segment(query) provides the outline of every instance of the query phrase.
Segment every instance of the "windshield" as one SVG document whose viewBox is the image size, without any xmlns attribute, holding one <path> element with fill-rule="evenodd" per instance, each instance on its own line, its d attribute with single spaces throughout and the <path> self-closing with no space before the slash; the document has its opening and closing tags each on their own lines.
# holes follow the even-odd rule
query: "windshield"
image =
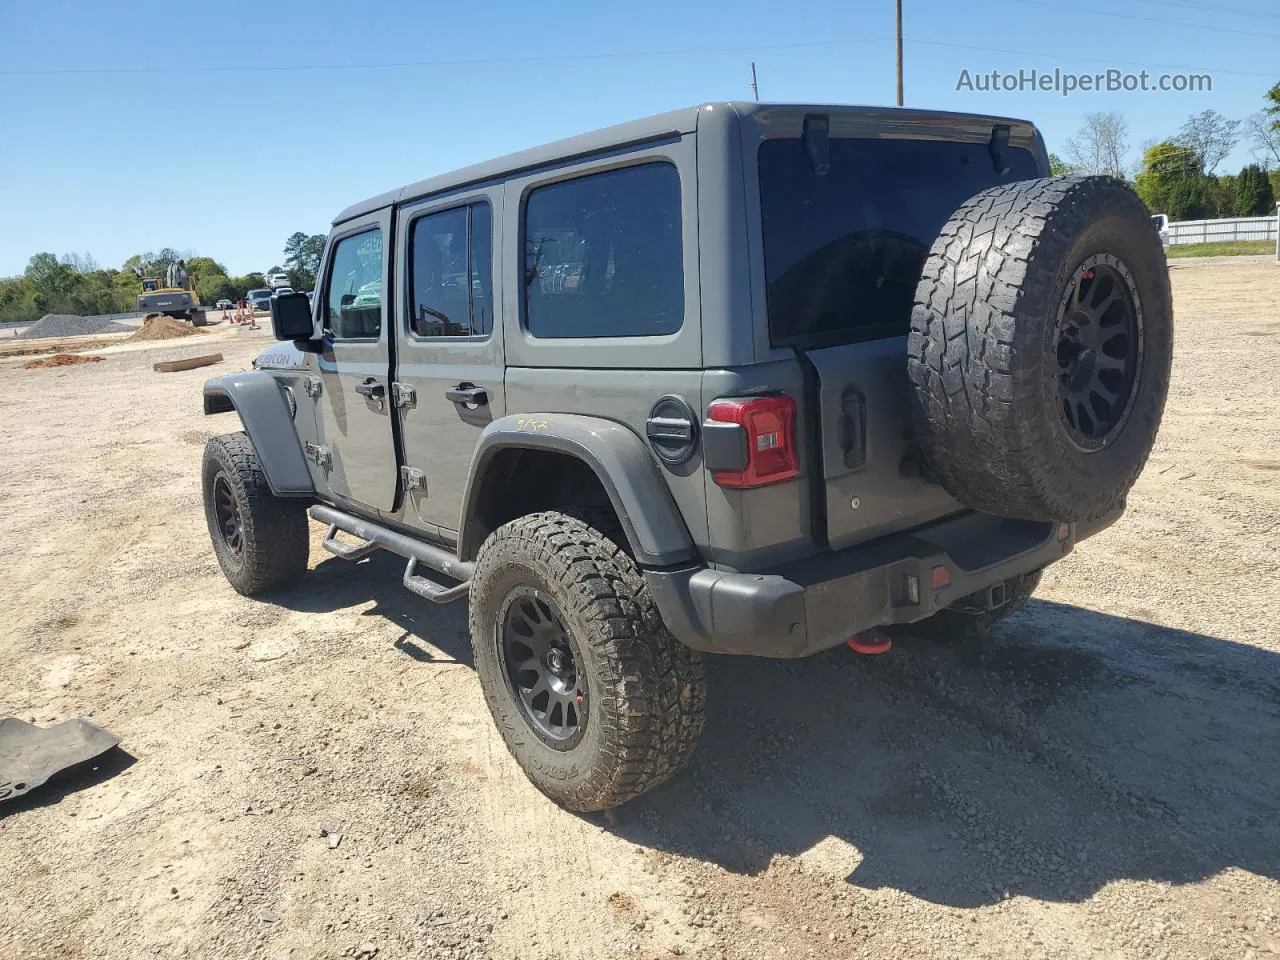
<svg viewBox="0 0 1280 960">
<path fill-rule="evenodd" d="M 999 175 L 986 144 L 920 140 L 835 139 L 830 140 L 830 167 L 824 174 L 818 175 L 801 139 L 768 139 L 759 147 L 758 160 L 770 339 L 774 345 L 825 344 L 906 335 L 917 282 L 930 247 L 950 215 L 972 195 L 999 183 L 1038 176 L 1034 157 L 1024 149 L 1008 149 L 1002 154 L 1010 172 Z"/>
<path fill-rule="evenodd" d="M 267 298 L 271 296 L 271 291 L 266 289 L 255 289 L 248 292 L 247 297 L 252 299 L 263 298 Z"/>
</svg>

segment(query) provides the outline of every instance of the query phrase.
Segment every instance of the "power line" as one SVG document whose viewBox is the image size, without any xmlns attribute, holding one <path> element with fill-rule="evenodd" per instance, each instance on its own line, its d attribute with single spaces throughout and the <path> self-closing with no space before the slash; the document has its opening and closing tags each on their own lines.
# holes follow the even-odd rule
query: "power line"
<svg viewBox="0 0 1280 960">
<path fill-rule="evenodd" d="M 1138 0 L 1136 2 L 1183 8 L 1199 12 L 1261 18 L 1280 18 L 1280 13 L 1253 11 L 1230 7 L 1223 7 L 1213 4 L 1207 6 L 1184 0 Z"/>
<path fill-rule="evenodd" d="M 788 44 L 772 44 L 641 51 L 620 51 L 592 54 L 385 62 L 278 65 L 272 64 L 241 66 L 217 65 L 195 66 L 131 66 L 54 68 L 19 70 L 0 70 L 1 76 L 152 74 L 183 74 L 267 72 L 318 72 L 351 70 L 509 65 L 591 61 L 766 51 L 779 51 L 845 47 L 889 42 L 892 38 L 879 37 L 856 40 L 826 41 Z"/>
<path fill-rule="evenodd" d="M 1014 0 L 1014 2 L 1045 8 L 1075 15 L 1084 14 L 1136 21 L 1153 23 L 1170 26 L 1181 26 L 1198 30 L 1249 36 L 1253 38 L 1280 39 L 1280 35 L 1263 34 L 1252 30 L 1237 28 L 1221 27 L 1126 14 L 1091 9 L 1067 8 L 1040 0 Z"/>
<path fill-rule="evenodd" d="M 1104 64 L 1113 66 L 1120 65 L 1146 68 L 1151 67 L 1161 69 L 1252 77 L 1274 78 L 1274 72 L 1255 72 L 1224 69 L 1212 67 L 1163 64 L 1061 54 L 1057 52 L 1053 53 L 1029 51 L 908 38 L 908 42 L 929 46 L 1022 56 L 1043 58 L 1050 61 L 1077 61 Z"/>
</svg>

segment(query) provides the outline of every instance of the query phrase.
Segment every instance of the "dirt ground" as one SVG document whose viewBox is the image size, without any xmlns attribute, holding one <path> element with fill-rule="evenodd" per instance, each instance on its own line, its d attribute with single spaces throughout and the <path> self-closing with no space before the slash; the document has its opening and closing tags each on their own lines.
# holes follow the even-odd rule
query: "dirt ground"
<svg viewBox="0 0 1280 960">
<path fill-rule="evenodd" d="M 198 389 L 208 375 L 245 366 L 267 339 L 216 326 L 196 344 L 130 344 L 101 350 L 105 363 L 29 372 L 0 360 L 0 678 L 0 711 L 42 724 L 85 714 L 123 737 L 124 759 L 0 808 L 0 958 L 482 957 L 1257 958 L 1280 952 L 1280 266 L 1261 260 L 1175 264 L 1178 351 L 1165 429 L 1124 520 L 1048 571 L 1038 598 L 985 645 L 956 649 L 909 640 L 878 660 L 840 650 L 803 662 L 713 659 L 707 731 L 689 772 L 610 817 L 569 815 L 530 787 L 494 732 L 470 666 L 463 605 L 435 608 L 403 591 L 394 559 L 376 556 L 354 567 L 326 557 L 316 528 L 308 582 L 267 602 L 240 599 L 223 580 L 207 541 L 197 478 L 206 437 L 238 428 L 233 415 L 202 417 Z M 150 363 L 215 348 L 229 359 L 215 368 L 156 375 Z"/>
</svg>

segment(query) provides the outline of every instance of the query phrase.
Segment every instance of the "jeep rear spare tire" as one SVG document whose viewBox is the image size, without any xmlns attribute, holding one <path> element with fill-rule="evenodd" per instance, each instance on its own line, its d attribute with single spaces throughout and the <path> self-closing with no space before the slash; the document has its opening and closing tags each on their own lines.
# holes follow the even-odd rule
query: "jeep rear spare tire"
<svg viewBox="0 0 1280 960">
<path fill-rule="evenodd" d="M 1153 446 L 1167 394 L 1173 342 L 1171 297 L 1165 255 L 1148 210 L 1126 183 L 1107 177 L 1055 177 L 1010 183 L 978 193 L 955 212 L 934 242 L 917 288 L 908 343 L 913 430 L 932 476 L 961 503 L 996 515 L 1037 520 L 1094 520 L 1121 508 Z"/>
</svg>

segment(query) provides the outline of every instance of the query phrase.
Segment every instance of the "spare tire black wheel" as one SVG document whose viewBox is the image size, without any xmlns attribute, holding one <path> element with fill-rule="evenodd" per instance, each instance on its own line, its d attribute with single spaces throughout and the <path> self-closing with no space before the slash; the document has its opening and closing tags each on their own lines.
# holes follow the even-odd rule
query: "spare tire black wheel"
<svg viewBox="0 0 1280 960">
<path fill-rule="evenodd" d="M 954 213 L 933 244 L 917 288 L 908 343 L 913 428 L 932 476 L 961 503 L 996 515 L 1037 520 L 1090 520 L 1121 509 L 1153 446 L 1167 396 L 1173 341 L 1171 294 L 1164 251 L 1148 210 L 1126 183 L 1109 177 L 1056 177 L 1010 183 L 978 193 Z"/>
</svg>

